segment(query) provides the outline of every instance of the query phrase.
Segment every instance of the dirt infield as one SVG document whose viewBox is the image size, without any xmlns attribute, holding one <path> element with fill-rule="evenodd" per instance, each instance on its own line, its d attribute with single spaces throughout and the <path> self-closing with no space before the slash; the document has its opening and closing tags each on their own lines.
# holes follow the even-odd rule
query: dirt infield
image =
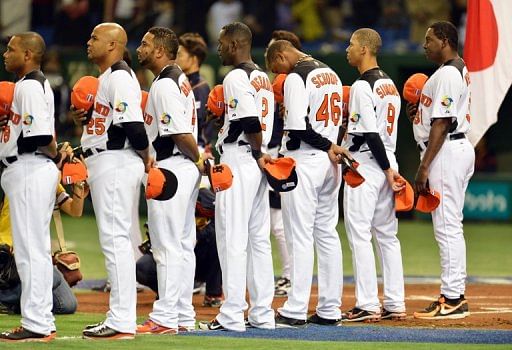
<svg viewBox="0 0 512 350">
<path fill-rule="evenodd" d="M 466 296 L 469 302 L 471 316 L 465 319 L 459 320 L 427 321 L 420 321 L 412 318 L 412 312 L 425 308 L 433 299 L 439 290 L 439 285 L 406 285 L 406 301 L 407 311 L 409 315 L 405 321 L 396 321 L 384 320 L 378 324 L 383 325 L 407 327 L 429 327 L 494 329 L 501 329 L 512 330 L 512 285 L 487 285 L 481 284 L 468 286 Z M 76 293 L 79 303 L 78 312 L 102 313 L 107 311 L 109 294 L 101 292 Z M 150 313 L 155 294 L 149 290 L 138 294 L 138 304 L 137 311 L 140 316 L 144 316 Z M 219 309 L 202 307 L 203 295 L 194 295 L 194 304 L 196 308 L 197 320 L 211 320 L 217 313 Z M 354 306 L 354 285 L 348 285 L 344 287 L 343 310 L 348 310 Z M 313 314 L 316 303 L 317 287 L 313 286 L 312 296 L 309 311 Z M 275 298 L 273 304 L 274 308 L 280 307 L 287 298 Z"/>
</svg>

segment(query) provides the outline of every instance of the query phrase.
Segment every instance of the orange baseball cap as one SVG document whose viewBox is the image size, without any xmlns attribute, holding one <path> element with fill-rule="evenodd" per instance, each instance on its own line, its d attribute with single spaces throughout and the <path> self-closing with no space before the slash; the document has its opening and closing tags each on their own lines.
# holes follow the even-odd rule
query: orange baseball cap
<svg viewBox="0 0 512 350">
<path fill-rule="evenodd" d="M 208 96 L 207 105 L 207 107 L 215 116 L 220 117 L 223 115 L 224 111 L 224 101 L 223 86 L 220 84 L 214 87 L 210 92 Z"/>
<path fill-rule="evenodd" d="M 152 199 L 162 201 L 171 199 L 175 194 L 177 190 L 178 184 L 178 180 L 174 173 L 167 169 L 161 168 L 152 168 L 149 170 L 145 194 L 146 199 Z"/>
<path fill-rule="evenodd" d="M 395 211 L 410 211 L 414 206 L 414 190 L 410 184 L 405 178 L 401 177 L 399 181 L 403 183 L 405 181 L 405 188 L 395 193 Z"/>
<path fill-rule="evenodd" d="M 341 163 L 343 166 L 342 175 L 344 180 L 346 184 L 353 188 L 357 187 L 362 184 L 365 180 L 363 176 L 359 172 L 357 169 L 359 165 L 359 163 L 353 159 L 348 158 L 341 154 Z"/>
<path fill-rule="evenodd" d="M 350 94 L 350 92 L 351 86 L 343 85 L 343 89 L 342 108 L 342 113 L 343 117 L 348 117 L 349 112 L 348 109 Z"/>
<path fill-rule="evenodd" d="M 90 76 L 84 76 L 77 81 L 73 87 L 71 94 L 71 103 L 75 108 L 80 109 L 89 110 L 92 106 L 98 89 L 99 81 L 96 77 Z"/>
<path fill-rule="evenodd" d="M 422 73 L 415 73 L 408 78 L 404 85 L 403 92 L 403 96 L 405 100 L 411 103 L 416 103 L 419 101 L 422 89 L 428 79 L 428 76 Z"/>
<path fill-rule="evenodd" d="M 212 165 L 209 161 L 205 161 L 206 170 L 211 186 L 212 192 L 218 192 L 223 191 L 228 189 L 232 186 L 233 178 L 232 172 L 228 165 L 224 163 L 221 163 L 217 165 Z"/>
<path fill-rule="evenodd" d="M 273 88 L 275 102 L 279 103 L 283 103 L 284 101 L 284 83 L 287 76 L 287 74 L 280 74 L 276 75 L 272 84 L 272 88 Z"/>
<path fill-rule="evenodd" d="M 436 209 L 439 206 L 441 197 L 439 192 L 430 189 L 428 192 L 420 194 L 417 201 L 415 209 L 421 212 L 425 213 L 429 213 Z"/>
<path fill-rule="evenodd" d="M 0 115 L 9 115 L 14 96 L 14 92 L 15 84 L 11 82 L 5 81 L 1 81 L 0 84 Z"/>
<path fill-rule="evenodd" d="M 297 174 L 295 169 L 296 163 L 294 159 L 290 157 L 282 157 L 274 160 L 274 163 L 267 163 L 264 168 L 265 175 L 270 186 L 277 192 L 287 192 L 292 190 L 296 187 L 298 183 L 298 179 Z"/>
<path fill-rule="evenodd" d="M 62 184 L 67 185 L 74 184 L 86 180 L 88 176 L 87 169 L 83 163 L 79 162 L 65 162 L 62 168 Z"/>
<path fill-rule="evenodd" d="M 143 90 L 141 90 L 141 106 L 142 112 L 144 112 L 146 107 L 147 102 L 149 94 L 147 91 Z"/>
</svg>

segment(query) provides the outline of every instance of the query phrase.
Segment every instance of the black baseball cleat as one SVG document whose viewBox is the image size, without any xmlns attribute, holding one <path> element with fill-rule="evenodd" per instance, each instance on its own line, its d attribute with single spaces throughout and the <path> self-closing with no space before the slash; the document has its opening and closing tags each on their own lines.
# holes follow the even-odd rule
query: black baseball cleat
<svg viewBox="0 0 512 350">
<path fill-rule="evenodd" d="M 381 316 L 380 312 L 373 312 L 365 310 L 360 309 L 355 307 L 342 315 L 342 321 L 345 322 L 366 322 L 364 323 L 378 322 L 381 320 Z"/>
<path fill-rule="evenodd" d="M 284 316 L 279 313 L 276 312 L 275 321 L 275 327 L 278 328 L 298 328 L 306 326 L 307 323 L 306 320 L 297 319 L 291 318 Z"/>
<path fill-rule="evenodd" d="M 307 319 L 307 323 L 309 323 L 326 326 L 336 326 L 341 325 L 341 318 L 339 319 L 329 319 L 320 317 L 317 313 L 315 313 Z"/>
<path fill-rule="evenodd" d="M 84 329 L 82 333 L 84 339 L 103 340 L 131 340 L 135 338 L 135 333 L 126 333 L 120 332 L 109 327 L 103 323 L 101 323 L 96 326 Z"/>
<path fill-rule="evenodd" d="M 226 330 L 216 319 L 215 317 L 213 320 L 209 322 L 205 322 L 205 321 L 199 323 L 199 329 L 201 330 L 218 331 L 222 330 Z"/>
<path fill-rule="evenodd" d="M 0 333 L 0 342 L 20 343 L 25 342 L 49 342 L 56 338 L 57 333 L 54 331 L 47 335 L 36 333 L 22 327 L 18 327 L 12 330 Z"/>
<path fill-rule="evenodd" d="M 461 319 L 466 317 L 470 315 L 469 309 L 467 301 L 463 296 L 459 298 L 455 299 L 449 299 L 442 295 L 441 295 L 438 300 L 430 304 L 425 310 L 418 312 L 414 312 L 414 318 L 421 319 L 433 320 L 442 319 Z"/>
<path fill-rule="evenodd" d="M 401 311 L 388 311 L 387 309 L 383 308 L 381 311 L 381 319 L 388 319 L 398 321 L 402 321 L 406 319 L 407 315 L 405 311 L 399 312 Z"/>
</svg>

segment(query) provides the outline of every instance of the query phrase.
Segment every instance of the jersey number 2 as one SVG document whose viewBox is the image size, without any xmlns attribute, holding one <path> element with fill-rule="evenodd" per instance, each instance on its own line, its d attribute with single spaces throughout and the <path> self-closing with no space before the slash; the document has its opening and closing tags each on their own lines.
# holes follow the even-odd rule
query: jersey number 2
<svg viewBox="0 0 512 350">
<path fill-rule="evenodd" d="M 266 124 L 264 123 L 264 119 L 268 114 L 269 110 L 268 106 L 268 102 L 267 98 L 263 97 L 262 100 L 262 115 L 261 128 L 264 132 L 266 129 Z"/>
<path fill-rule="evenodd" d="M 387 116 L 387 131 L 388 135 L 391 135 L 393 132 L 395 120 L 396 112 L 395 108 L 392 103 L 388 103 Z"/>
<path fill-rule="evenodd" d="M 340 102 L 341 104 L 341 97 L 336 91 L 329 96 L 329 94 L 325 94 L 322 101 L 320 107 L 316 113 L 316 121 L 324 121 L 324 127 L 328 126 L 329 119 L 331 119 L 334 125 L 337 126 L 340 119 L 341 113 Z"/>
</svg>

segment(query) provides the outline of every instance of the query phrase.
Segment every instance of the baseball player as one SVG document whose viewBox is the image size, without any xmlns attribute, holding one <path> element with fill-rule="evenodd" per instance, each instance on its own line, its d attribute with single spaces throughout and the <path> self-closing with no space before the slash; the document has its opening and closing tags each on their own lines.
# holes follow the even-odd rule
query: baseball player
<svg viewBox="0 0 512 350">
<path fill-rule="evenodd" d="M 274 282 L 270 240 L 269 207 L 266 178 L 261 170 L 270 159 L 269 154 L 263 154 L 261 150 L 269 142 L 272 130 L 274 110 L 274 98 L 270 81 L 267 76 L 251 59 L 251 49 L 252 35 L 250 29 L 243 23 L 236 22 L 224 26 L 219 34 L 218 52 L 223 65 L 232 65 L 236 67 L 225 76 L 223 83 L 224 100 L 226 108 L 224 124 L 220 131 L 216 147 L 221 155 L 220 160 L 231 168 L 233 179 L 232 187 L 216 194 L 215 228 L 217 244 L 221 269 L 225 301 L 221 307 L 220 312 L 212 322 L 200 324 L 200 328 L 212 330 L 226 329 L 236 331 L 245 331 L 244 312 L 248 307 L 245 298 L 246 286 L 250 295 L 250 307 L 247 321 L 253 327 L 269 329 L 275 328 L 274 313 L 271 307 L 274 291 Z"/>
<path fill-rule="evenodd" d="M 404 284 L 400 242 L 397 237 L 398 222 L 395 213 L 394 192 L 402 189 L 403 185 L 399 185 L 397 181 L 400 177 L 397 162 L 394 154 L 396 145 L 398 118 L 401 106 L 400 95 L 395 85 L 388 75 L 379 68 L 377 61 L 377 55 L 382 45 L 381 37 L 374 29 L 362 28 L 354 32 L 346 49 L 349 65 L 356 67 L 361 75 L 351 87 L 348 114 L 347 136 L 342 145 L 348 149 L 360 165 L 357 169 L 366 180 L 363 184 L 354 188 L 345 183 L 344 190 L 344 222 L 351 250 L 354 269 L 356 302 L 355 307 L 344 315 L 344 321 L 378 321 L 383 318 L 405 319 Z M 372 241 L 372 237 L 376 244 L 381 262 L 384 282 L 384 306 L 382 312 L 378 296 L 377 276 Z"/>
<path fill-rule="evenodd" d="M 172 199 L 163 201 L 148 199 L 148 227 L 151 234 L 152 250 L 157 266 L 158 292 L 159 298 L 154 302 L 153 309 L 145 323 L 137 327 L 137 333 L 146 334 L 176 334 L 178 330 L 185 331 L 195 328 L 195 314 L 192 304 L 195 264 L 194 246 L 195 242 L 195 205 L 199 189 L 200 171 L 204 172 L 203 163 L 196 142 L 197 135 L 195 98 L 189 81 L 181 69 L 175 62 L 179 44 L 177 36 L 172 30 L 161 27 L 152 27 L 144 36 L 137 50 L 138 60 L 142 66 L 152 71 L 156 77 L 150 89 L 144 116 L 146 128 L 155 153 L 158 167 L 170 170 L 175 174 L 179 182 L 178 190 Z"/>
<path fill-rule="evenodd" d="M 59 170 L 67 153 L 57 150 L 54 136 L 54 96 L 49 83 L 40 69 L 41 61 L 45 51 L 45 44 L 43 38 L 33 31 L 14 35 L 9 41 L 4 57 L 5 69 L 19 77 L 15 87 L 10 116 L 2 116 L 0 123 L 2 130 L 0 137 L 0 164 L 4 168 L 1 179 L 1 184 L 9 201 L 13 244 L 15 251 L 16 265 L 22 285 L 21 306 L 21 327 L 0 334 L 0 341 L 15 342 L 48 342 L 55 338 L 56 331 L 52 309 L 52 292 L 53 270 L 51 258 L 50 233 L 50 222 L 55 202 L 55 191 L 57 187 Z"/>
<path fill-rule="evenodd" d="M 196 101 L 195 101 L 197 120 L 197 124 L 198 144 L 203 148 L 210 142 L 213 136 L 211 129 L 207 127 L 206 116 L 206 108 L 208 96 L 210 88 L 206 80 L 200 75 L 199 70 L 208 52 L 208 48 L 203 38 L 198 33 L 185 33 L 179 37 L 179 47 L 176 59 L 176 62 L 186 75 L 192 87 Z"/>
<path fill-rule="evenodd" d="M 133 217 L 134 193 L 139 191 L 144 170 L 149 171 L 155 161 L 149 154 L 148 140 L 144 126 L 141 104 L 141 93 L 139 84 L 134 73 L 122 59 L 127 37 L 123 28 L 116 23 L 102 23 L 95 27 L 87 44 L 88 58 L 98 66 L 100 71 L 98 90 L 94 102 L 92 116 L 88 119 L 84 110 L 72 110 L 76 124 L 84 124 L 81 142 L 89 175 L 88 179 L 99 232 L 100 243 L 105 257 L 108 277 L 111 282 L 110 308 L 105 321 L 86 327 L 83 332 L 84 338 L 99 339 L 133 339 L 136 331 L 136 295 L 135 262 L 130 237 L 130 233 Z"/>
<path fill-rule="evenodd" d="M 432 213 L 435 239 L 438 243 L 441 257 L 441 296 L 423 311 L 414 313 L 414 317 L 425 319 L 460 319 L 469 315 L 468 303 L 464 296 L 466 273 L 466 250 L 462 222 L 465 190 L 474 171 L 475 151 L 466 137 L 470 124 L 469 110 L 470 96 L 470 78 L 464 62 L 458 55 L 458 37 L 456 28 L 450 22 L 438 22 L 431 25 L 426 32 L 424 47 L 427 58 L 440 66 L 425 83 L 420 98 L 419 105 L 408 105 L 408 116 L 414 116 L 413 125 L 414 136 L 420 150 L 420 162 L 415 179 L 415 191 L 420 194 L 430 188 L 440 193 L 441 199 L 439 206 Z"/>
<path fill-rule="evenodd" d="M 291 285 L 287 300 L 276 316 L 276 327 L 292 327 L 304 325 L 306 321 L 313 272 L 314 244 L 317 248 L 319 296 L 315 314 L 307 320 L 313 323 L 331 325 L 337 324 L 341 318 L 340 307 L 341 303 L 342 271 L 341 245 L 336 227 L 338 220 L 338 193 L 341 182 L 341 170 L 338 164 L 338 154 L 349 155 L 347 151 L 336 144 L 338 133 L 338 124 L 341 120 L 342 84 L 336 73 L 323 63 L 296 49 L 289 41 L 277 40 L 268 47 L 267 54 L 267 64 L 274 73 L 284 73 L 288 74 L 284 83 L 284 136 L 280 153 L 295 159 L 298 184 L 295 190 L 281 194 L 285 234 L 292 260 Z"/>
<path fill-rule="evenodd" d="M 282 266 L 282 272 L 280 277 L 276 280 L 275 287 L 275 296 L 283 297 L 286 296 L 291 286 L 291 259 L 287 247 L 282 216 L 280 193 L 269 189 L 270 219 L 271 230 L 278 245 L 278 249 Z M 277 159 L 283 135 L 283 120 L 281 104 L 276 102 L 274 116 L 274 125 L 271 138 L 267 147 L 269 155 Z M 294 33 L 284 30 L 276 30 L 272 32 L 272 37 L 267 47 L 277 40 L 286 40 L 299 50 L 301 50 L 301 43 L 299 38 Z"/>
</svg>

